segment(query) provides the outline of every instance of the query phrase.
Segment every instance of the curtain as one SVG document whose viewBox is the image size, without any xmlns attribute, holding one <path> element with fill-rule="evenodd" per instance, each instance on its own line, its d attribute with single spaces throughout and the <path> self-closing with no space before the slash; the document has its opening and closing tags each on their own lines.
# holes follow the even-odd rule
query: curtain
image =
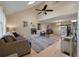
<svg viewBox="0 0 79 59">
<path fill-rule="evenodd" d="M 3 32 L 3 27 L 1 21 L 0 23 L 0 38 L 2 36 Z"/>
<path fill-rule="evenodd" d="M 0 7 L 0 37 L 5 34 L 6 30 L 6 19 L 5 15 L 1 6 Z"/>
</svg>

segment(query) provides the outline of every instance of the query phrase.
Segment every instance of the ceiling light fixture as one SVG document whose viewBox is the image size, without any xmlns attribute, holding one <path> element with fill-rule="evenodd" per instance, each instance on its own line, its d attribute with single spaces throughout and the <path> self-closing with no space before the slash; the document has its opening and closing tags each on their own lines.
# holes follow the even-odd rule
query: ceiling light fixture
<svg viewBox="0 0 79 59">
<path fill-rule="evenodd" d="M 30 5 L 36 2 L 34 1 L 29 1 L 28 4 Z"/>
<path fill-rule="evenodd" d="M 56 25 L 61 25 L 61 23 L 56 23 Z"/>
<path fill-rule="evenodd" d="M 70 20 L 73 22 L 77 22 L 77 20 Z"/>
</svg>

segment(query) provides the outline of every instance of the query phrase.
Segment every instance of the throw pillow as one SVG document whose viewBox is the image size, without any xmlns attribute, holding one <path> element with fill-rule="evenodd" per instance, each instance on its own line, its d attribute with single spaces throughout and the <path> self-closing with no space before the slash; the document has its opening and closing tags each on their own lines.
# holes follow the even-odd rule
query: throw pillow
<svg viewBox="0 0 79 59">
<path fill-rule="evenodd" d="M 13 31 L 13 35 L 16 37 L 20 36 L 18 33 L 14 32 Z"/>
<path fill-rule="evenodd" d="M 16 39 L 14 37 L 10 36 L 6 36 L 3 38 L 6 43 L 16 41 Z"/>
</svg>

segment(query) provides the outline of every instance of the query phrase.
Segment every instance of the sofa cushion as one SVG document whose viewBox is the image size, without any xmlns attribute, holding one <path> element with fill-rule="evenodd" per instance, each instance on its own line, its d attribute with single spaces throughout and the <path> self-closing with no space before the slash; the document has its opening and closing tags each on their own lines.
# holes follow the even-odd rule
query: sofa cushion
<svg viewBox="0 0 79 59">
<path fill-rule="evenodd" d="M 12 42 L 17 40 L 12 36 L 6 36 L 4 37 L 3 38 L 6 44 L 7 43 Z"/>
<path fill-rule="evenodd" d="M 14 32 L 13 31 L 13 35 L 16 37 L 20 36 L 18 33 Z"/>
<path fill-rule="evenodd" d="M 0 39 L 0 45 L 5 44 L 5 43 L 4 39 Z"/>
<path fill-rule="evenodd" d="M 26 39 L 20 36 L 19 36 L 15 38 L 18 40 L 24 40 Z"/>
<path fill-rule="evenodd" d="M 8 32 L 1 37 L 2 38 L 7 36 L 11 36 L 15 38 L 15 37 L 12 32 Z"/>
<path fill-rule="evenodd" d="M 6 36 L 9 35 L 14 37 L 13 33 L 12 32 L 8 32 L 4 35 Z"/>
</svg>

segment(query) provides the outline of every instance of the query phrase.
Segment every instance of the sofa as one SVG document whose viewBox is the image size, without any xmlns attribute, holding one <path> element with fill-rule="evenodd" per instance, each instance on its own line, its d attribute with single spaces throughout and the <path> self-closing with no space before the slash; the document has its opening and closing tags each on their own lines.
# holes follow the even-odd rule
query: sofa
<svg viewBox="0 0 79 59">
<path fill-rule="evenodd" d="M 15 53 L 19 56 L 24 56 L 22 55 L 29 54 L 31 51 L 31 43 L 25 38 L 15 32 L 13 33 L 10 34 L 12 35 L 5 35 L 1 38 L 0 39 L 0 57 L 5 57 L 12 54 L 16 54 Z"/>
</svg>

